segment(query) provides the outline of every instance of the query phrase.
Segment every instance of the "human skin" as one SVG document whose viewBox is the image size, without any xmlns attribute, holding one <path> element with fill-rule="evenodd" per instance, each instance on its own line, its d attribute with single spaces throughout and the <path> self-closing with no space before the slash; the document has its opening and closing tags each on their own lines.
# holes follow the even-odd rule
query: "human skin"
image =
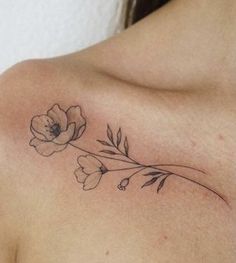
<svg viewBox="0 0 236 263">
<path fill-rule="evenodd" d="M 46 261 L 51 263 L 58 262 L 138 262 L 208 262 L 219 262 L 234 263 L 236 256 L 236 213 L 236 181 L 235 177 L 236 163 L 236 113 L 235 70 L 236 42 L 234 28 L 236 24 L 235 12 L 236 6 L 235 1 L 205 0 L 196 1 L 177 0 L 171 2 L 136 25 L 117 36 L 83 51 L 57 58 L 23 62 L 6 71 L 0 78 L 0 157 L 0 262 L 15 262 L 36 263 Z M 140 189 L 143 178 L 139 176 L 125 192 L 118 191 L 117 186 L 123 173 L 109 173 L 95 190 L 84 192 L 72 174 L 78 166 L 76 159 L 81 153 L 72 147 L 48 157 L 40 156 L 29 143 L 33 136 L 30 130 L 30 122 L 34 116 L 47 112 L 56 102 L 66 109 L 73 105 L 80 105 L 87 122 L 86 130 L 77 143 L 90 151 L 97 152 L 102 148 L 95 140 L 105 138 L 107 122 L 115 129 L 122 127 L 122 131 L 128 136 L 131 156 L 142 163 L 170 163 L 189 166 L 206 171 L 205 175 L 177 170 L 191 179 L 195 179 L 220 193 L 227 201 L 227 205 L 215 195 L 196 185 L 177 178 L 168 179 L 165 186 L 157 196 L 155 187 Z"/>
</svg>

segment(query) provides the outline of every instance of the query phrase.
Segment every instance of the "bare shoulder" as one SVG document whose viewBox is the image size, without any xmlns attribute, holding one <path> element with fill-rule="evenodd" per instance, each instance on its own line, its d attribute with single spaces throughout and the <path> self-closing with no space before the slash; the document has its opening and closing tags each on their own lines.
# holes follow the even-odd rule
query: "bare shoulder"
<svg viewBox="0 0 236 263">
<path fill-rule="evenodd" d="M 167 236 L 170 240 L 172 257 L 180 250 L 182 259 L 195 243 L 199 235 L 205 236 L 198 243 L 199 251 L 190 255 L 198 262 L 210 243 L 214 246 L 209 257 L 212 262 L 220 246 L 229 254 L 220 255 L 222 261 L 232 262 L 235 239 L 232 231 L 234 227 L 232 207 L 235 207 L 233 177 L 222 176 L 223 172 L 228 173 L 234 171 L 234 164 L 222 169 L 222 163 L 229 164 L 231 159 L 227 145 L 224 158 L 222 153 L 213 157 L 220 144 L 215 147 L 214 143 L 220 135 L 215 129 L 218 123 L 213 122 L 209 128 L 207 123 L 210 118 L 203 97 L 198 97 L 180 92 L 162 92 L 131 85 L 106 75 L 96 73 L 85 65 L 77 65 L 60 60 L 60 63 L 49 61 L 29 61 L 14 67 L 0 78 L 0 127 L 1 161 L 0 182 L 4 187 L 0 187 L 1 211 L 0 231 L 7 237 L 0 241 L 6 252 L 4 256 L 8 257 L 8 251 L 12 251 L 12 255 L 19 255 L 24 262 L 41 262 L 46 256 L 56 262 L 55 258 L 67 258 L 69 250 L 73 261 L 90 261 L 91 246 L 95 252 L 94 263 L 98 258 L 104 261 L 104 255 L 100 253 L 101 245 L 115 251 L 119 246 L 119 253 L 113 259 L 126 258 L 127 252 L 134 258 L 147 254 L 150 262 L 170 258 L 170 246 L 165 244 Z M 111 242 L 101 239 L 90 239 L 92 233 L 101 238 L 106 232 Z M 161 243 L 159 251 L 154 253 L 152 249 L 157 242 Z M 224 229 L 215 227 L 223 224 L 227 217 L 228 223 Z M 191 106 L 200 99 L 201 106 L 197 107 Z M 138 241 L 129 246 L 131 237 Z M 183 252 L 178 244 L 184 245 L 187 249 Z M 222 235 L 228 236 L 228 241 L 221 239 Z M 207 229 L 208 233 L 206 238 L 202 229 Z M 101 215 L 94 225 L 93 219 Z M 202 110 L 206 113 L 202 122 Z M 187 214 L 186 207 L 192 212 Z M 57 245 L 62 243 L 63 249 Z M 229 138 L 223 134 L 223 138 Z"/>
<path fill-rule="evenodd" d="M 26 139 L 27 129 L 24 128 L 28 118 L 27 113 L 30 109 L 30 100 L 32 102 L 33 86 L 37 86 L 41 74 L 33 62 L 27 62 L 15 66 L 3 74 L 0 78 L 0 128 L 0 200 L 0 251 L 0 261 L 4 263 L 16 262 L 18 241 L 21 235 L 21 230 L 23 230 L 24 220 L 24 211 L 25 207 L 21 190 L 22 184 L 21 185 L 22 180 L 26 181 L 24 170 L 27 170 L 24 165 L 27 161 L 27 151 L 24 145 L 24 140 Z"/>
<path fill-rule="evenodd" d="M 30 147 L 29 142 L 33 137 L 30 129 L 32 117 L 49 108 L 57 102 L 66 101 L 67 97 L 61 87 L 65 85 L 61 83 L 62 77 L 58 78 L 60 69 L 49 62 L 41 61 L 28 61 L 19 64 L 10 69 L 0 77 L 0 155 L 0 233 L 0 261 L 6 263 L 11 262 L 15 262 L 17 253 L 17 247 L 29 221 L 25 217 L 30 214 L 31 209 L 36 200 L 33 193 L 37 184 L 41 177 L 36 178 L 38 174 L 44 173 L 46 180 L 50 173 L 44 170 L 37 169 L 38 160 L 34 158 L 34 150 Z M 52 168 L 47 167 L 50 172 Z M 68 85 L 71 81 L 67 81 Z M 66 71 L 63 75 L 66 76 Z M 35 197 L 38 197 L 36 193 Z"/>
<path fill-rule="evenodd" d="M 78 104 L 78 100 L 82 101 L 83 87 L 86 86 L 83 82 L 85 79 L 86 72 L 79 77 L 73 71 L 72 66 L 60 66 L 64 63 L 56 63 L 49 61 L 43 60 L 41 61 L 28 61 L 20 63 L 7 71 L 0 78 L 0 94 L 1 98 L 0 105 L 0 138 L 1 148 L 0 146 L 1 161 L 5 163 L 5 171 L 11 172 L 15 169 L 14 173 L 16 174 L 18 169 L 24 168 L 21 173 L 26 170 L 32 168 L 29 164 L 35 165 L 31 158 L 34 156 L 29 144 L 30 140 L 33 136 L 32 129 L 32 121 L 34 117 L 45 114 L 50 110 L 60 111 L 65 114 L 65 112 L 62 108 L 67 109 L 74 105 Z M 6 165 L 11 167 L 7 169 Z M 14 162 L 14 166 L 10 165 Z M 17 176 L 18 180 L 21 177 Z"/>
<path fill-rule="evenodd" d="M 120 155 L 124 154 L 123 158 L 129 158 L 128 153 L 131 144 L 137 145 L 134 154 L 136 158 L 131 158 L 127 163 L 139 165 L 145 170 L 145 163 L 154 163 L 158 153 L 158 164 L 168 164 L 172 167 L 187 168 L 184 172 L 179 175 L 170 168 L 151 172 L 158 175 L 145 183 L 162 187 L 169 177 L 176 177 L 194 183 L 200 187 L 200 193 L 206 191 L 211 196 L 228 204 L 234 193 L 234 189 L 230 182 L 233 178 L 222 177 L 222 172 L 232 172 L 234 168 L 233 162 L 225 168 L 220 167 L 216 168 L 216 161 L 204 159 L 204 154 L 213 155 L 221 143 L 215 148 L 211 146 L 214 141 L 226 137 L 217 133 L 216 127 L 220 123 L 212 122 L 211 126 L 206 125 L 212 113 L 208 112 L 204 117 L 204 122 L 201 123 L 201 111 L 207 112 L 211 102 L 206 103 L 204 96 L 174 92 L 154 91 L 140 87 L 136 87 L 103 74 L 97 74 L 85 65 L 66 60 L 43 60 L 41 61 L 28 61 L 15 66 L 3 75 L 0 80 L 0 90 L 2 99 L 0 105 L 0 120 L 2 129 L 0 135 L 2 145 L 1 152 L 4 170 L 11 174 L 15 184 L 25 186 L 25 180 L 35 182 L 41 178 L 41 173 L 45 174 L 44 179 L 51 178 L 49 174 L 61 174 L 60 178 L 64 179 L 71 166 L 64 166 L 63 161 L 70 160 L 70 155 L 66 153 L 65 149 L 71 153 L 76 147 L 75 142 L 82 136 L 88 149 L 87 154 L 100 146 L 108 146 L 101 149 L 105 155 Z M 218 158 L 225 158 L 220 162 L 231 163 L 230 147 Z M 198 154 L 193 157 L 189 153 L 197 147 Z M 193 107 L 192 103 L 200 100 L 201 107 Z M 13 178 L 22 168 L 21 177 Z M 204 129 L 212 136 L 204 136 Z M 103 140 L 104 135 L 108 136 L 109 141 Z M 190 120 L 194 113 L 195 121 Z M 201 179 L 195 181 L 195 175 Z M 214 180 L 209 176 L 214 173 Z M 222 126 L 225 120 L 220 119 Z M 192 175 L 186 178 L 185 173 Z M 37 154 L 43 157 L 51 157 L 42 159 Z M 224 128 L 224 134 L 229 132 Z M 193 171 L 201 173 L 196 175 Z M 158 152 L 155 151 L 158 144 Z M 149 169 L 155 169 L 151 165 Z M 10 163 L 15 163 L 13 167 Z M 38 165 L 43 162 L 43 166 Z"/>
<path fill-rule="evenodd" d="M 59 209 L 67 209 L 62 205 L 56 206 L 58 199 L 62 202 L 70 202 L 71 197 L 78 194 L 78 183 L 75 178 L 74 172 L 78 165 L 72 146 L 68 147 L 69 142 L 81 137 L 87 124 L 87 115 L 98 122 L 104 119 L 108 111 L 104 107 L 105 102 L 100 99 L 105 96 L 96 90 L 104 91 L 104 80 L 83 66 L 66 65 L 49 61 L 26 61 L 11 68 L 0 77 L 0 161 L 0 247 L 0 261 L 6 263 L 15 261 L 19 255 L 19 246 L 29 233 L 39 234 L 29 226 L 35 227 L 35 223 L 42 212 L 45 216 L 43 220 L 50 224 L 49 216 L 52 210 L 57 214 Z M 90 134 L 86 138 L 90 138 L 98 123 L 94 123 L 90 129 Z M 108 91 L 106 96 L 108 102 L 111 97 Z M 97 128 L 97 133 L 101 132 L 102 128 Z M 87 105 L 87 112 L 83 110 Z M 54 126 L 49 122 L 54 121 Z M 90 142 L 86 143 L 88 147 Z"/>
</svg>

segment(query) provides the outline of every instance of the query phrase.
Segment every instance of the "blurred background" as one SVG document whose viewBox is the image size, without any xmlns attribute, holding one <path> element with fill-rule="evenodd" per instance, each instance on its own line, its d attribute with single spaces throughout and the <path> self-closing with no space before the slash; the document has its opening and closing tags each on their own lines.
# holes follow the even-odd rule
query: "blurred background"
<svg viewBox="0 0 236 263">
<path fill-rule="evenodd" d="M 108 38 L 130 26 L 166 3 L 169 0 L 85 0 L 0 0 L 0 73 L 20 61 L 35 58 L 43 58 L 57 56 L 80 50 Z"/>
</svg>

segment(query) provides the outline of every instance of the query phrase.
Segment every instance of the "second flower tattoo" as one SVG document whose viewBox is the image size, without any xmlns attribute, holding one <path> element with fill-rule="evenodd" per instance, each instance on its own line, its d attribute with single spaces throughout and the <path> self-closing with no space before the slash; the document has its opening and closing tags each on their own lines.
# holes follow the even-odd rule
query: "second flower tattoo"
<svg viewBox="0 0 236 263">
<path fill-rule="evenodd" d="M 137 175 L 141 175 L 147 179 L 141 188 L 148 187 L 156 184 L 156 192 L 158 193 L 164 186 L 168 178 L 173 177 L 178 177 L 194 184 L 212 193 L 222 200 L 227 204 L 227 202 L 222 195 L 209 187 L 197 181 L 191 179 L 181 174 L 172 172 L 167 167 L 180 167 L 200 173 L 205 175 L 205 172 L 192 167 L 170 164 L 155 164 L 145 165 L 130 157 L 128 138 L 122 134 L 121 127 L 116 133 L 107 124 L 106 139 L 96 141 L 105 148 L 98 153 L 92 152 L 82 148 L 74 144 L 82 135 L 86 128 L 86 120 L 82 113 L 81 109 L 78 105 L 70 107 L 65 111 L 56 103 L 46 114 L 38 115 L 32 118 L 30 129 L 34 137 L 30 140 L 30 146 L 34 147 L 37 152 L 43 156 L 47 157 L 57 152 L 64 150 L 68 145 L 72 146 L 84 154 L 79 155 L 77 160 L 78 166 L 74 173 L 78 183 L 82 185 L 83 190 L 88 191 L 96 188 L 105 174 L 115 172 L 125 172 L 128 174 L 118 183 L 117 188 L 122 191 L 125 191 L 131 182 Z M 115 163 L 126 164 L 125 168 L 109 169 L 103 160 L 109 160 Z"/>
</svg>

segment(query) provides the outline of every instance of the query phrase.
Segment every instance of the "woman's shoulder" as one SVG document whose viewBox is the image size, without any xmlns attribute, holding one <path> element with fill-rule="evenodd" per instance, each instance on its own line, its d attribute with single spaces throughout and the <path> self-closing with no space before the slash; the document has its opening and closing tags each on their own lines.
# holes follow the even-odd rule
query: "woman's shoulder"
<svg viewBox="0 0 236 263">
<path fill-rule="evenodd" d="M 106 226 L 106 233 L 110 233 L 113 240 L 111 246 L 119 243 L 114 236 L 114 223 L 121 233 L 125 229 L 127 235 L 137 235 L 136 228 L 130 228 L 130 217 L 134 217 L 138 225 L 145 226 L 140 231 L 136 248 L 146 246 L 151 247 L 160 239 L 164 240 L 165 231 L 177 241 L 184 234 L 185 245 L 189 246 L 189 240 L 194 241 L 200 230 L 195 234 L 196 226 L 211 229 L 205 243 L 213 242 L 213 237 L 222 237 L 222 231 L 233 240 L 231 232 L 233 226 L 232 213 L 229 207 L 234 208 L 235 182 L 234 172 L 235 170 L 233 146 L 233 125 L 228 129 L 232 115 L 218 109 L 212 94 L 207 100 L 205 95 L 182 91 L 157 90 L 133 85 L 84 63 L 78 63 L 63 58 L 55 60 L 29 61 L 13 67 L 0 78 L 0 91 L 2 100 L 0 102 L 0 142 L 1 160 L 0 183 L 5 186 L 0 188 L 0 197 L 4 204 L 0 206 L 0 215 L 9 215 L 0 221 L 1 232 L 6 227 L 8 239 L 16 245 L 16 235 L 27 243 L 26 232 L 31 236 L 27 246 L 28 254 L 34 254 L 30 244 L 34 241 L 38 248 L 44 248 L 44 242 L 38 238 L 39 234 L 56 247 L 56 244 L 71 244 L 70 240 L 77 240 L 70 248 L 76 258 L 81 258 L 77 253 L 81 230 L 89 236 L 100 231 Z M 67 225 L 76 226 L 77 232 L 65 228 L 62 236 L 57 234 L 59 229 L 66 221 Z M 81 251 L 89 254 L 91 245 L 99 251 L 98 243 L 89 239 L 89 246 Z M 225 230 L 214 227 L 221 223 L 226 217 L 230 223 Z M 186 233 L 186 226 L 176 227 L 180 220 L 190 225 L 192 235 Z M 100 227 L 92 223 L 97 211 L 102 215 L 98 223 Z M 162 226 L 167 223 L 174 226 L 175 231 L 167 230 L 163 231 Z M 49 252 L 40 254 L 39 258 L 55 256 Z M 155 253 L 154 258 L 166 257 L 164 247 L 161 255 Z M 223 241 L 219 243 L 231 254 L 230 248 Z M 151 218 L 153 223 L 145 225 L 147 218 Z M 116 217 L 104 216 L 104 211 L 107 216 L 111 211 Z M 194 212 L 186 215 L 186 208 Z M 58 245 L 57 254 L 61 255 L 61 249 Z M 47 225 L 53 226 L 49 231 Z M 173 213 L 178 220 L 173 219 Z M 214 118 L 216 111 L 218 118 Z M 4 247 L 6 252 L 9 248 Z M 178 234 L 174 233 L 178 229 Z"/>
<path fill-rule="evenodd" d="M 179 164 L 192 164 L 201 170 L 205 170 L 214 175 L 214 184 L 219 185 L 223 193 L 228 191 L 230 195 L 234 192 L 229 181 L 235 180 L 234 176 L 228 177 L 228 183 L 222 174 L 232 174 L 235 168 L 233 151 L 235 123 L 233 120 L 235 115 L 230 103 L 226 101 L 222 106 L 222 96 L 213 90 L 188 91 L 182 90 L 161 90 L 138 86 L 122 80 L 110 74 L 104 72 L 84 62 L 76 61 L 68 57 L 49 60 L 36 60 L 23 62 L 15 66 L 0 77 L 0 91 L 2 99 L 0 103 L 1 141 L 1 154 L 22 163 L 22 158 L 34 158 L 37 164 L 37 158 L 31 146 L 45 155 L 51 155 L 52 149 L 45 148 L 45 144 L 41 145 L 38 140 L 43 136 L 47 138 L 54 137 L 52 133 L 64 131 L 76 136 L 73 132 L 84 133 L 85 126 L 90 140 L 100 138 L 106 131 L 107 124 L 119 132 L 119 127 L 131 137 L 130 144 L 135 145 L 134 154 L 145 162 L 154 162 L 156 154 L 162 163 L 168 163 L 172 160 Z M 63 127 L 55 126 L 51 131 L 48 126 L 48 122 L 52 122 L 57 114 L 67 121 Z M 205 155 L 214 157 L 206 160 Z M 35 133 L 42 134 L 35 138 Z M 205 180 L 213 180 L 208 176 Z M 221 181 L 225 181 L 222 189 Z M 57 120 L 54 125 L 60 125 Z M 45 135 L 46 130 L 51 134 Z M 58 145 L 58 149 L 63 147 Z"/>
<path fill-rule="evenodd" d="M 16 167 L 25 167 L 29 168 L 27 175 L 36 168 L 39 172 L 38 161 L 42 162 L 37 153 L 56 160 L 52 164 L 50 158 L 43 160 L 52 168 L 55 164 L 63 173 L 62 159 L 69 158 L 64 149 L 70 149 L 68 142 L 73 141 L 81 135 L 85 138 L 89 146 L 93 148 L 99 146 L 91 142 L 100 140 L 107 132 L 107 125 L 113 129 L 113 136 L 117 135 L 120 130 L 129 138 L 129 145 L 137 159 L 145 163 L 155 163 L 157 155 L 160 163 L 174 163 L 178 165 L 191 166 L 197 169 L 206 171 L 205 178 L 200 179 L 206 184 L 211 185 L 230 200 L 235 192 L 232 186 L 236 178 L 232 175 L 235 170 L 233 146 L 235 125 L 233 121 L 233 115 L 229 104 L 220 105 L 221 97 L 213 90 L 205 91 L 161 90 L 138 86 L 122 80 L 102 71 L 84 62 L 76 61 L 69 56 L 56 59 L 27 61 L 13 67 L 0 78 L 0 91 L 2 99 L 0 105 L 1 116 L 0 120 L 2 129 L 0 133 L 1 143 L 1 153 L 7 165 L 11 162 L 15 163 L 12 173 L 17 173 Z M 230 174 L 227 178 L 222 174 Z M 212 158 L 205 158 L 205 156 L 212 156 Z"/>
</svg>

